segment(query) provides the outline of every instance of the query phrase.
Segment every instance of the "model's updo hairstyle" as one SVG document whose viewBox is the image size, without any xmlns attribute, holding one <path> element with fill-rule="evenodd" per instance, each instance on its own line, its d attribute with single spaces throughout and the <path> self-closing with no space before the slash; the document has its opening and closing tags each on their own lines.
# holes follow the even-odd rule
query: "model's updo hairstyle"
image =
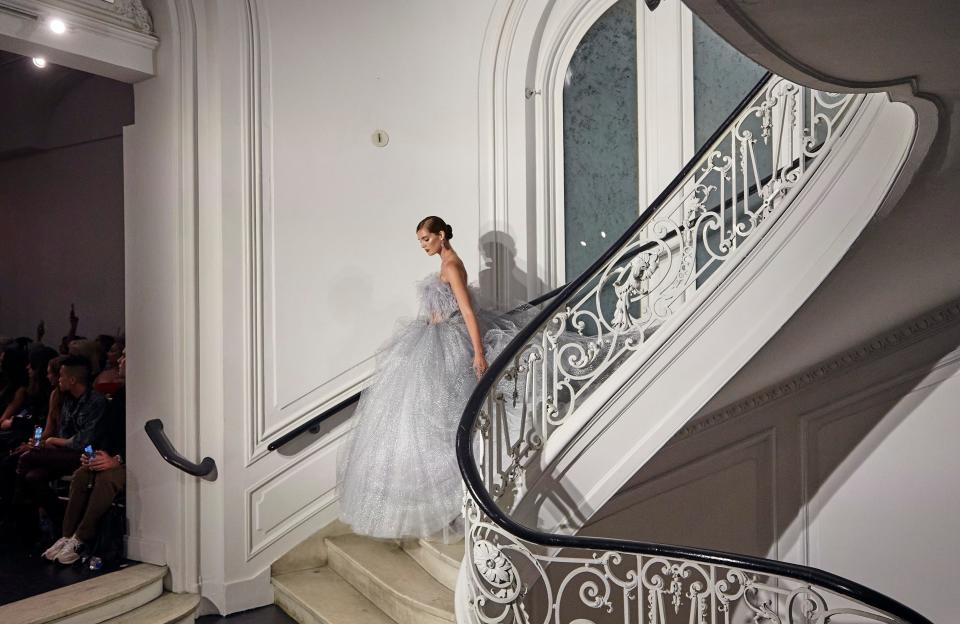
<svg viewBox="0 0 960 624">
<path fill-rule="evenodd" d="M 453 239 L 453 232 L 452 227 L 441 218 L 437 216 L 428 216 L 419 222 L 415 231 L 420 231 L 422 228 L 433 234 L 439 234 L 440 232 L 444 232 L 446 241 Z"/>
</svg>

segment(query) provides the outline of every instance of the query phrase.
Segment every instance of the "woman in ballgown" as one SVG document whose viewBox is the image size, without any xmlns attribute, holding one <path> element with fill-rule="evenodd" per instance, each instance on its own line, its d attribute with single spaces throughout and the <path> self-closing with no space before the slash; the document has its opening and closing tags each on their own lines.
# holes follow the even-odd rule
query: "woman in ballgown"
<svg viewBox="0 0 960 624">
<path fill-rule="evenodd" d="M 340 500 L 340 517 L 355 533 L 380 538 L 435 538 L 459 517 L 462 499 L 461 479 L 455 452 L 456 429 L 469 395 L 497 349 L 492 340 L 501 345 L 517 327 L 510 319 L 477 309 L 474 289 L 468 286 L 465 266 L 450 244 L 453 229 L 438 217 L 430 216 L 417 224 L 416 233 L 421 247 L 428 255 L 440 257 L 440 271 L 417 284 L 421 306 L 419 318 L 401 324 L 379 352 L 374 383 L 361 394 L 351 438 L 339 452 L 337 477 Z"/>
</svg>

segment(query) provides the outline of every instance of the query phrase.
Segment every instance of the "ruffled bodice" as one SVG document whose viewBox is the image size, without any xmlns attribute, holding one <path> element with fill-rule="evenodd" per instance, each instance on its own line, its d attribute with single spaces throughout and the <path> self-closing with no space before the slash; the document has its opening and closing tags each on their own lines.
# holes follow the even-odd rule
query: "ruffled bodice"
<svg viewBox="0 0 960 624">
<path fill-rule="evenodd" d="M 459 305 L 450 285 L 440 279 L 439 274 L 434 273 L 429 275 L 418 283 L 417 288 L 420 301 L 420 316 L 435 322 L 446 320 L 459 312 Z M 479 295 L 478 289 L 472 285 L 468 285 L 467 289 L 471 300 L 471 307 L 476 308 Z"/>
<path fill-rule="evenodd" d="M 447 319 L 458 311 L 459 307 L 450 285 L 440 279 L 439 274 L 431 274 L 417 284 L 417 288 L 420 301 L 421 316 L 434 320 Z"/>
</svg>

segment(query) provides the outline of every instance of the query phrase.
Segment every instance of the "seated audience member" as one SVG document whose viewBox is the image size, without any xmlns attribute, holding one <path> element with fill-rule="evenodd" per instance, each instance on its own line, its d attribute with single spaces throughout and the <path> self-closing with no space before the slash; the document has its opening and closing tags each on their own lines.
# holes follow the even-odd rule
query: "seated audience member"
<svg viewBox="0 0 960 624">
<path fill-rule="evenodd" d="M 94 389 L 102 394 L 106 396 L 112 396 L 122 384 L 122 377 L 119 371 L 118 362 L 123 352 L 124 344 L 122 339 L 116 339 L 106 353 L 105 368 L 97 376 L 94 382 Z"/>
<path fill-rule="evenodd" d="M 100 334 L 94 339 L 98 346 L 98 351 L 101 355 L 101 358 L 99 362 L 99 368 L 102 372 L 107 366 L 107 357 L 110 350 L 116 341 L 117 339 L 113 336 L 105 334 Z M 119 351 L 122 352 L 122 347 Z"/>
<path fill-rule="evenodd" d="M 78 338 L 70 342 L 69 347 L 69 355 L 76 355 L 84 357 L 89 361 L 93 380 L 100 373 L 100 346 L 96 341 L 92 340 Z"/>
<path fill-rule="evenodd" d="M 106 406 L 104 397 L 92 389 L 92 379 L 90 363 L 86 358 L 79 356 L 67 356 L 61 363 L 58 383 L 63 402 L 61 409 L 59 435 L 48 437 L 40 448 L 31 448 L 20 456 L 16 470 L 16 481 L 11 512 L 15 517 L 14 521 L 22 531 L 30 532 L 34 527 L 33 508 L 40 508 L 42 524 L 49 526 L 49 512 L 53 510 L 56 503 L 56 497 L 49 487 L 49 480 L 74 472 L 80 465 L 80 459 L 85 446 L 97 444 L 96 438 Z"/>
<path fill-rule="evenodd" d="M 49 393 L 48 404 L 45 411 L 46 417 L 45 424 L 41 437 L 40 445 L 44 444 L 47 439 L 54 436 L 60 435 L 60 412 L 62 404 L 61 393 L 58 386 L 60 367 L 65 356 L 58 356 L 50 360 L 46 367 L 46 375 L 47 385 L 52 389 Z M 32 436 L 11 451 L 7 457 L 0 457 L 0 503 L 9 504 L 13 493 L 17 463 L 22 454 L 36 447 Z"/>
<path fill-rule="evenodd" d="M 86 545 L 91 543 L 96 536 L 100 519 L 110 507 L 118 493 L 125 487 L 125 467 L 123 461 L 125 450 L 125 389 L 121 386 L 109 403 L 98 434 L 100 444 L 91 458 L 81 457 L 81 467 L 75 471 L 71 482 L 69 499 L 63 520 L 62 537 L 43 553 L 44 558 L 66 565 L 72 564 L 80 558 Z M 125 373 L 125 357 L 121 354 L 117 366 L 121 381 Z"/>
<path fill-rule="evenodd" d="M 29 378 L 27 367 L 27 360 L 25 352 L 19 346 L 8 346 L 0 355 L 0 450 L 8 450 L 21 441 L 18 436 L 22 433 L 14 428 L 15 417 L 20 414 L 27 402 Z"/>
</svg>

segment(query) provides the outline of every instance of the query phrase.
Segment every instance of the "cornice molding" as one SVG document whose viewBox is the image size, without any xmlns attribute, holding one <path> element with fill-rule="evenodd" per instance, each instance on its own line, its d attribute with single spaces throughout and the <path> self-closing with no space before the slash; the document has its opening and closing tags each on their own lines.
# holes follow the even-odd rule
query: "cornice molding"
<svg viewBox="0 0 960 624">
<path fill-rule="evenodd" d="M 15 11 L 21 15 L 39 19 L 57 16 L 65 19 L 71 28 L 80 28 L 94 32 L 101 32 L 111 34 L 125 40 L 155 46 L 154 28 L 151 16 L 140 0 L 1 0 L 0 7 Z"/>
<path fill-rule="evenodd" d="M 833 379 L 850 371 L 881 359 L 909 346 L 916 344 L 960 323 L 960 298 L 934 309 L 886 333 L 869 340 L 854 348 L 823 361 L 790 378 L 772 385 L 724 407 L 692 421 L 675 434 L 669 443 L 674 443 L 735 419 L 812 387 Z"/>
</svg>

